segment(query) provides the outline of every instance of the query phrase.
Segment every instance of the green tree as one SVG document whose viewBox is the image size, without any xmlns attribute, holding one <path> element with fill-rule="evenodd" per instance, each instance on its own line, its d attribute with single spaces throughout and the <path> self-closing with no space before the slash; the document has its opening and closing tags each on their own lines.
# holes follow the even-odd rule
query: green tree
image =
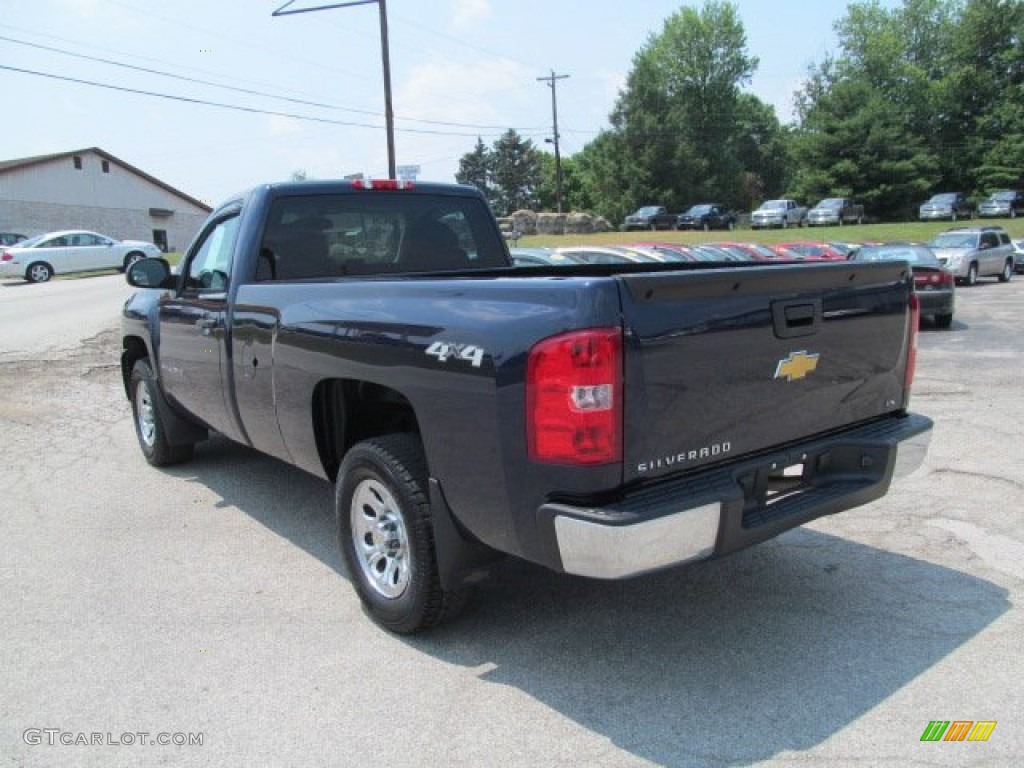
<svg viewBox="0 0 1024 768">
<path fill-rule="evenodd" d="M 953 32 L 949 67 L 943 81 L 949 135 L 956 137 L 959 151 L 953 153 L 953 174 L 979 192 L 987 192 L 999 187 L 1020 187 L 1024 181 L 1024 38 L 1024 4 L 1018 0 L 969 0 L 964 7 Z"/>
<path fill-rule="evenodd" d="M 742 172 L 737 196 L 722 196 L 722 202 L 744 210 L 750 210 L 765 199 L 783 196 L 787 192 L 792 168 L 790 147 L 792 143 L 790 132 L 782 127 L 772 106 L 764 103 L 751 94 L 741 94 L 737 104 L 733 145 L 737 160 Z"/>
<path fill-rule="evenodd" d="M 632 170 L 625 162 L 625 137 L 619 132 L 607 130 L 601 132 L 579 152 L 572 156 L 579 175 L 583 198 L 587 201 L 586 209 L 605 217 L 612 222 L 620 222 L 628 212 L 635 210 L 637 195 L 630 183 L 634 181 Z"/>
<path fill-rule="evenodd" d="M 491 153 L 490 178 L 493 184 L 493 208 L 498 215 L 507 215 L 517 210 L 533 208 L 536 203 L 538 190 L 541 180 L 541 154 L 530 140 L 524 139 L 513 129 L 509 129 L 494 143 Z"/>
<path fill-rule="evenodd" d="M 907 130 L 901 115 L 893 111 L 884 98 L 864 80 L 846 79 L 834 83 L 817 100 L 805 119 L 795 145 L 802 166 L 794 184 L 795 194 L 811 203 L 826 196 L 850 196 L 862 202 L 869 214 L 893 218 L 906 218 L 938 181 L 938 162 L 921 141 Z"/>
<path fill-rule="evenodd" d="M 491 169 L 493 158 L 491 153 L 479 136 L 473 151 L 461 157 L 459 163 L 459 169 L 455 175 L 457 183 L 475 186 L 487 197 L 488 201 L 492 201 L 493 195 L 491 180 Z"/>
<path fill-rule="evenodd" d="M 667 18 L 660 34 L 652 36 L 635 57 L 625 87 L 611 116 L 612 131 L 622 137 L 620 162 L 630 173 L 620 174 L 632 205 L 657 202 L 677 209 L 697 200 L 719 200 L 736 204 L 743 196 L 745 167 L 740 159 L 736 119 L 741 110 L 740 87 L 748 82 L 758 62 L 746 52 L 746 36 L 734 4 L 710 0 L 699 10 L 685 6 Z"/>
<path fill-rule="evenodd" d="M 563 212 L 593 210 L 593 203 L 584 185 L 578 161 L 575 156 L 565 156 L 561 159 Z M 541 174 L 537 192 L 537 202 L 540 210 L 549 211 L 557 210 L 556 162 L 553 153 L 543 152 L 539 153 Z"/>
</svg>

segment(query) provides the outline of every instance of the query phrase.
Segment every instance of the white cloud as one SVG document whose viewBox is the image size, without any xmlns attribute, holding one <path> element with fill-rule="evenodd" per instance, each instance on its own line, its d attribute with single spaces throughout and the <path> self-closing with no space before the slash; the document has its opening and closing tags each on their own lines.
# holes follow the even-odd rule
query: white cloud
<svg viewBox="0 0 1024 768">
<path fill-rule="evenodd" d="M 302 132 L 303 128 L 299 120 L 282 116 L 270 116 L 266 122 L 266 129 L 269 136 L 273 138 L 279 138 L 296 134 Z"/>
<path fill-rule="evenodd" d="M 398 164 L 419 164 L 423 166 L 423 179 L 450 181 L 458 165 L 458 159 L 473 148 L 478 134 L 488 146 L 508 128 L 515 128 L 528 138 L 538 139 L 528 130 L 546 124 L 549 119 L 549 96 L 535 81 L 535 72 L 516 62 L 498 58 L 480 58 L 473 66 L 437 57 L 422 61 L 396 91 L 394 103 L 395 114 L 404 117 L 463 125 L 440 125 L 397 119 L 397 127 L 438 132 L 434 134 L 416 133 L 399 130 L 396 137 Z"/>
<path fill-rule="evenodd" d="M 490 17 L 493 12 L 489 0 L 455 0 L 452 24 L 456 30 L 464 30 Z"/>
</svg>

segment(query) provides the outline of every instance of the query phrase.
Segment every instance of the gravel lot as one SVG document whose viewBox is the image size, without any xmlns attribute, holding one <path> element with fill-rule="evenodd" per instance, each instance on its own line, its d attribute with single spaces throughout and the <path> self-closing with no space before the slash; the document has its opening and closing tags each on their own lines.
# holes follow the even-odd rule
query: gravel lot
<svg viewBox="0 0 1024 768">
<path fill-rule="evenodd" d="M 545 766 L 735 765 L 1000 766 L 1024 764 L 1022 589 L 1024 585 L 1024 485 L 1018 465 L 1024 438 L 1023 279 L 960 290 L 953 329 L 922 332 L 914 407 L 937 421 L 926 466 L 876 504 L 819 521 L 731 558 L 622 583 L 593 583 L 510 561 L 495 571 L 464 618 L 426 636 L 404 640 L 381 631 L 364 616 L 342 572 L 334 543 L 330 486 L 283 464 L 217 438 L 199 448 L 195 462 L 166 472 L 148 468 L 137 449 L 118 367 L 117 299 L 109 299 L 110 322 L 97 329 L 76 314 L 93 313 L 71 288 L 0 286 L 0 319 L 13 306 L 28 326 L 39 301 L 59 290 L 61 328 L 48 328 L 45 345 L 17 332 L 0 335 L 0 766 L 234 765 Z M 930 720 L 993 720 L 999 723 L 985 743 L 921 743 Z M 124 285 L 106 277 L 67 282 L 92 293 L 103 280 L 118 298 Z M 171 741 L 200 733 L 203 745 L 153 744 L 162 733 Z"/>
</svg>

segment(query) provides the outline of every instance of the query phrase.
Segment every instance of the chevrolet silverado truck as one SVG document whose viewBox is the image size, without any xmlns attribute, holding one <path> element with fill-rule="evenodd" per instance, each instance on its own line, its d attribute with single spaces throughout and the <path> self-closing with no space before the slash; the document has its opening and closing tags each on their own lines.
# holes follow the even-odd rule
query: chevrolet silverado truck
<svg viewBox="0 0 1024 768">
<path fill-rule="evenodd" d="M 669 213 L 665 206 L 643 206 L 633 213 L 626 216 L 622 225 L 622 231 L 643 230 L 655 231 L 661 229 L 670 230 L 676 228 L 678 214 Z"/>
<path fill-rule="evenodd" d="M 807 226 L 829 225 L 860 224 L 864 221 L 864 206 L 848 198 L 837 197 L 821 199 L 807 214 Z"/>
<path fill-rule="evenodd" d="M 140 289 L 123 306 L 122 374 L 141 453 L 155 467 L 189 460 L 195 444 L 214 431 L 333 483 L 338 543 L 354 588 L 373 620 L 398 634 L 424 630 L 457 613 L 471 586 L 500 555 L 517 556 L 560 572 L 617 580 L 736 551 L 808 521 L 876 500 L 924 459 L 932 422 L 908 411 L 919 318 L 912 274 L 905 262 L 819 264 L 708 262 L 515 267 L 483 195 L 471 187 L 381 180 L 292 182 L 259 186 L 218 206 L 189 246 L 176 272 L 161 258 L 144 259 L 127 270 L 128 283 Z"/>
<path fill-rule="evenodd" d="M 791 226 L 805 226 L 807 219 L 807 208 L 790 199 L 767 200 L 756 210 L 751 215 L 751 228 L 755 229 L 776 227 L 785 229 Z"/>
</svg>

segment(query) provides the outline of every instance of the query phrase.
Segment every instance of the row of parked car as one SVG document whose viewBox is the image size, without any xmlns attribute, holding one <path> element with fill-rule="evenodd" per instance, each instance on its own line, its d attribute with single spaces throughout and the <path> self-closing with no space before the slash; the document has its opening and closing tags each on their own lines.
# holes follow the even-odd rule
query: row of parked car
<svg viewBox="0 0 1024 768">
<path fill-rule="evenodd" d="M 921 297 L 922 315 L 932 317 L 939 327 L 947 327 L 953 322 L 954 284 L 974 285 L 980 277 L 995 277 L 1002 282 L 1009 281 L 1014 272 L 1024 273 L 1024 239 L 1013 244 L 1003 227 L 961 227 L 945 231 L 926 244 L 905 242 L 865 243 L 798 241 L 767 245 L 747 242 L 729 241 L 690 245 L 653 241 L 627 243 L 619 245 L 583 245 L 555 248 L 512 248 L 511 253 L 516 266 L 568 266 L 584 264 L 621 264 L 651 262 L 808 262 L 854 260 L 907 260 L 912 266 L 916 288 Z"/>
<path fill-rule="evenodd" d="M 828 197 L 809 209 L 792 199 L 767 200 L 749 216 L 751 229 L 860 224 L 866 219 L 863 205 L 847 197 Z M 734 230 L 738 223 L 738 215 L 720 203 L 701 203 L 680 214 L 669 213 L 664 206 L 645 206 L 625 217 L 621 227 L 623 231 L 646 230 Z M 935 194 L 919 208 L 918 216 L 921 221 L 971 219 L 978 217 L 1001 218 L 1015 218 L 1024 212 L 1024 192 L 1017 190 L 1000 190 L 978 205 L 961 192 L 947 192 Z"/>
<path fill-rule="evenodd" d="M 161 249 L 153 243 L 133 240 L 120 240 L 91 231 L 79 230 L 66 230 L 43 234 L 30 238 L 14 233 L 0 233 L 0 277 L 17 277 L 33 282 L 47 282 L 54 274 L 113 269 L 125 270 L 131 263 L 143 258 L 162 255 Z"/>
</svg>

